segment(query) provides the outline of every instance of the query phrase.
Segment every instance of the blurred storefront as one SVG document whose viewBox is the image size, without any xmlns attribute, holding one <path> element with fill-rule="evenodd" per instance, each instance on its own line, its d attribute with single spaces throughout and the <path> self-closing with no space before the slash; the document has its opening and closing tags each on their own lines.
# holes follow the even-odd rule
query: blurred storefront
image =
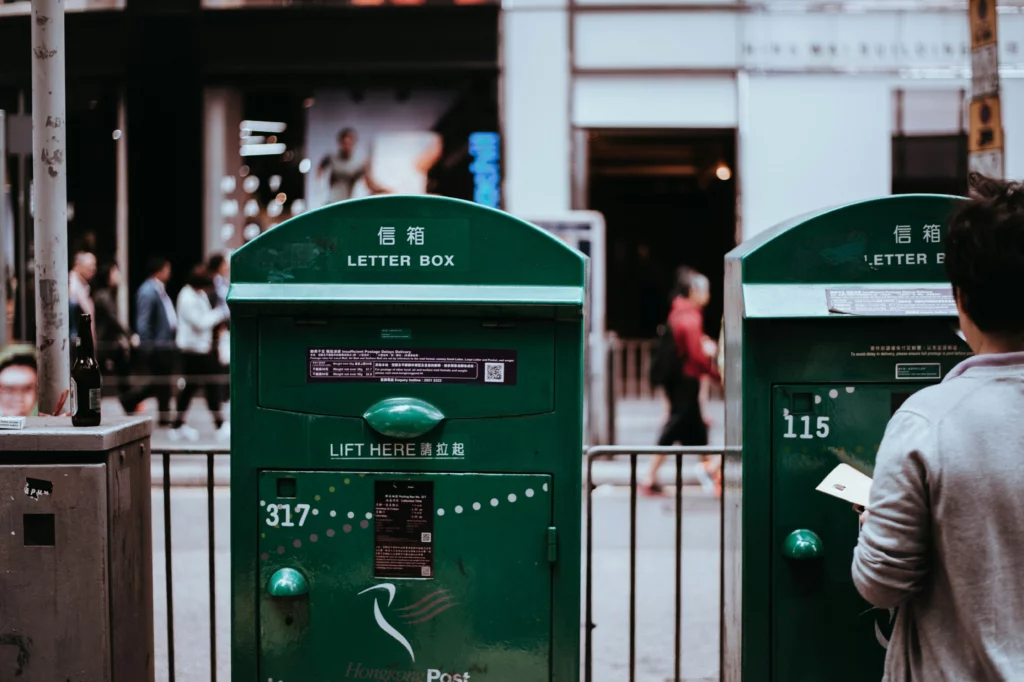
<svg viewBox="0 0 1024 682">
<path fill-rule="evenodd" d="M 506 201 L 512 212 L 538 212 L 588 208 L 589 159 L 593 131 L 682 131 L 732 135 L 736 141 L 736 238 L 746 238 L 788 217 L 827 206 L 898 191 L 966 189 L 966 155 L 958 166 L 967 128 L 966 104 L 970 95 L 970 47 L 966 1 L 933 0 L 868 0 L 829 2 L 766 0 L 756 3 L 716 1 L 530 0 L 508 5 L 502 19 Z M 1007 177 L 1024 177 L 1024 1 L 1000 0 L 998 7 Z"/>
<path fill-rule="evenodd" d="M 487 198 L 480 193 L 473 150 L 475 141 L 486 136 L 498 142 L 497 80 L 493 75 L 463 75 L 450 81 L 409 78 L 379 77 L 355 84 L 304 88 L 248 89 L 220 86 L 204 92 L 204 137 L 210 142 L 204 150 L 205 242 L 206 251 L 237 247 L 288 218 L 337 201 L 383 193 L 410 194 L 437 194 L 498 205 L 498 196 Z"/>
<path fill-rule="evenodd" d="M 356 154 L 368 162 L 373 189 L 361 179 L 352 196 L 372 191 L 424 191 L 499 204 L 500 192 L 488 189 L 500 175 L 498 2 L 452 0 L 67 0 L 66 37 L 68 120 L 69 231 L 75 244 L 95 249 L 101 261 L 116 258 L 127 271 L 130 291 L 143 280 L 146 259 L 157 254 L 171 259 L 177 280 L 193 265 L 215 250 L 232 249 L 289 217 L 324 203 L 333 175 L 321 169 L 337 154 L 337 135 L 345 127 L 355 130 Z M 14 119 L 28 116 L 31 103 L 30 2 L 0 2 L 0 106 Z M 31 283 L 31 153 L 8 156 L 16 243 L 17 279 Z M 16 335 L 31 334 L 33 293 L 26 290 L 24 312 L 16 299 Z M 482 141 L 495 149 L 485 173 L 474 150 Z"/>
</svg>

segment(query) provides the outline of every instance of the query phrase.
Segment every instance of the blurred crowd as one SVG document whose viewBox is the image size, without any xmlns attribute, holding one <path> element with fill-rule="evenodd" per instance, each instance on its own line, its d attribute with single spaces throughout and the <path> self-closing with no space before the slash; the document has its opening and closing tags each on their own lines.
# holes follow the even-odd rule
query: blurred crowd
<svg viewBox="0 0 1024 682">
<path fill-rule="evenodd" d="M 172 275 L 170 262 L 164 258 L 152 258 L 146 266 L 147 278 L 134 293 L 134 317 L 127 327 L 118 314 L 118 291 L 123 284 L 121 271 L 115 262 L 99 264 L 95 253 L 84 249 L 74 253 L 69 278 L 69 317 L 72 350 L 83 331 L 77 325 L 81 313 L 90 314 L 98 359 L 107 385 L 113 384 L 124 411 L 129 414 L 142 412 L 150 398 L 156 403 L 158 428 L 168 429 L 171 440 L 197 441 L 200 433 L 185 422 L 193 398 L 202 391 L 221 439 L 228 440 L 231 426 L 223 416 L 222 407 L 229 397 L 230 327 L 226 300 L 230 271 L 229 258 L 219 253 L 189 270 L 184 285 L 173 298 L 166 288 Z M 37 371 L 35 351 L 32 346 L 12 345 L 0 352 L 0 414 L 7 416 L 30 416 L 37 413 Z"/>
</svg>

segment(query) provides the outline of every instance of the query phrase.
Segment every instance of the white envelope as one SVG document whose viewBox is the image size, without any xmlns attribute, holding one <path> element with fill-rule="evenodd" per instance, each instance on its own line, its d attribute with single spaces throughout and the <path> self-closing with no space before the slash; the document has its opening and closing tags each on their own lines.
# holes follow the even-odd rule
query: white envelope
<svg viewBox="0 0 1024 682">
<path fill-rule="evenodd" d="M 816 490 L 833 496 L 856 505 L 867 506 L 869 499 L 872 482 L 871 478 L 847 464 L 840 464 L 817 486 Z"/>
</svg>

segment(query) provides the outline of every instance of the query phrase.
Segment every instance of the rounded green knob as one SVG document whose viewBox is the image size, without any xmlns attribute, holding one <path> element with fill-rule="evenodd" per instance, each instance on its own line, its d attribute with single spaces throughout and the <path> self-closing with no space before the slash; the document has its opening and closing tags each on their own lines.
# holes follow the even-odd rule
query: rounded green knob
<svg viewBox="0 0 1024 682">
<path fill-rule="evenodd" d="M 271 597 L 294 597 L 307 594 L 309 590 L 308 582 L 304 575 L 295 569 L 289 568 L 282 568 L 275 572 L 271 577 L 268 584 L 268 592 Z"/>
<path fill-rule="evenodd" d="M 823 543 L 819 536 L 811 530 L 801 529 L 794 531 L 788 535 L 784 542 L 783 553 L 787 559 L 800 560 L 818 558 L 824 556 L 824 548 Z"/>
<path fill-rule="evenodd" d="M 386 399 L 373 404 L 363 415 L 368 424 L 377 432 L 388 437 L 398 439 L 410 439 L 419 437 L 432 430 L 445 419 L 445 415 L 437 408 L 431 404 L 418 398 L 399 397 Z"/>
</svg>

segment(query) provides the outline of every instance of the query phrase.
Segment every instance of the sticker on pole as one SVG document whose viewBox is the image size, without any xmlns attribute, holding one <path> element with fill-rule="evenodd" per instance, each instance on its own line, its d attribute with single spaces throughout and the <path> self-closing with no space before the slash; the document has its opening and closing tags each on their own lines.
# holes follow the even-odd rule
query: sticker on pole
<svg viewBox="0 0 1024 682">
<path fill-rule="evenodd" d="M 394 481 L 378 480 L 375 484 L 374 552 L 374 578 L 413 578 L 428 579 L 433 578 L 433 549 L 434 545 L 433 524 L 434 513 L 433 482 Z"/>
<path fill-rule="evenodd" d="M 465 349 L 336 348 L 309 348 L 307 359 L 307 383 L 325 382 L 435 384 L 458 383 L 502 385 L 517 385 L 517 350 Z"/>
</svg>

